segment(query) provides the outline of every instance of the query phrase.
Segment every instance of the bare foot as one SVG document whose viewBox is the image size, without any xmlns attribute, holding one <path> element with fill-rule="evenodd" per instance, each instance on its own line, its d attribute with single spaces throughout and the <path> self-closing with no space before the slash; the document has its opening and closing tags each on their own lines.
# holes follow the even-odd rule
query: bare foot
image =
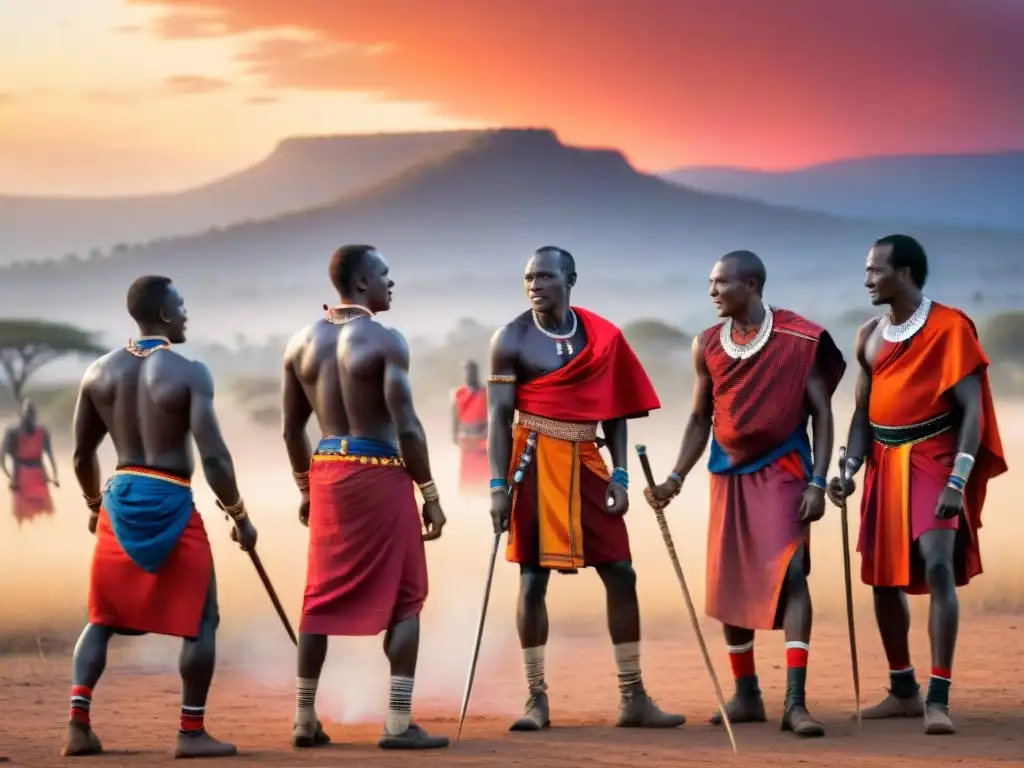
<svg viewBox="0 0 1024 768">
<path fill-rule="evenodd" d="M 84 756 L 101 754 L 103 750 L 101 742 L 91 727 L 71 720 L 68 724 L 65 740 L 61 752 L 62 756 Z"/>
<path fill-rule="evenodd" d="M 178 733 L 174 754 L 174 758 L 211 758 L 232 756 L 237 754 L 237 749 L 235 745 L 217 740 L 208 734 L 205 729 L 195 733 Z"/>
</svg>

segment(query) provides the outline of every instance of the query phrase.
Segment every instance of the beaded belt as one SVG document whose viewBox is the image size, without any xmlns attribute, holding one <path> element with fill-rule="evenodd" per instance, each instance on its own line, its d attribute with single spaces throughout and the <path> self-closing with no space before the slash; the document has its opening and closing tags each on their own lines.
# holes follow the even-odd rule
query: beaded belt
<svg viewBox="0 0 1024 768">
<path fill-rule="evenodd" d="M 334 436 L 328 435 L 321 439 L 312 457 L 312 461 L 341 461 L 392 467 L 405 467 L 404 462 L 395 447 L 388 443 L 370 438 L 351 436 Z"/>
<path fill-rule="evenodd" d="M 953 429 L 958 425 L 955 413 L 949 412 L 917 424 L 902 426 L 885 426 L 872 423 L 873 435 L 875 441 L 889 447 L 894 447 L 921 442 Z"/>
<path fill-rule="evenodd" d="M 555 439 L 573 442 L 594 442 L 597 438 L 597 422 L 564 422 L 519 411 L 516 420 L 517 424 L 529 430 Z"/>
</svg>

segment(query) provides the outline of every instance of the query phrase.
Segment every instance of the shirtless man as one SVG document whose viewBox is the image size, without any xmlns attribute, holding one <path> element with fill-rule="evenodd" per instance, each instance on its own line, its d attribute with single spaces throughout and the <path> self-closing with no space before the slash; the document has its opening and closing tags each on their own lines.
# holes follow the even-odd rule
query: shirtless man
<svg viewBox="0 0 1024 768">
<path fill-rule="evenodd" d="M 139 337 L 90 364 L 82 380 L 74 418 L 74 470 L 90 513 L 89 530 L 96 535 L 89 590 L 89 621 L 74 651 L 70 720 L 62 753 L 67 756 L 99 754 L 103 747 L 90 725 L 91 695 L 106 666 L 108 643 L 113 635 L 162 634 L 184 638 L 180 661 L 183 695 L 174 757 L 219 757 L 236 754 L 235 746 L 210 737 L 204 726 L 206 700 L 215 665 L 215 639 L 219 615 L 212 555 L 202 519 L 194 506 L 190 483 L 195 468 L 189 438 L 195 439 L 207 482 L 236 524 L 231 535 L 247 552 L 255 546 L 257 535 L 239 494 L 231 456 L 222 438 L 214 407 L 214 383 L 207 367 L 172 352 L 171 345 L 185 342 L 186 313 L 183 299 L 168 277 L 147 276 L 137 279 L 129 289 L 126 307 L 138 326 Z M 117 468 L 102 491 L 97 449 L 109 433 L 117 454 Z"/>
<path fill-rule="evenodd" d="M 640 669 L 640 624 L 636 585 L 624 515 L 628 511 L 627 422 L 661 406 L 647 375 L 618 328 L 596 314 L 570 304 L 570 294 L 577 277 L 574 258 L 566 250 L 550 246 L 538 249 L 525 267 L 524 286 L 532 307 L 494 334 L 488 388 L 491 513 L 495 531 L 509 530 L 506 559 L 520 565 L 520 588 L 517 621 L 529 694 L 524 715 L 512 725 L 512 730 L 539 730 L 551 724 L 544 675 L 544 653 L 548 635 L 546 593 L 551 572 L 576 573 L 580 567 L 594 567 L 607 590 L 608 620 L 621 695 L 618 727 L 671 728 L 685 724 L 685 716 L 662 712 L 645 691 Z M 536 455 L 512 500 L 506 489 L 530 433 L 537 434 Z M 610 474 L 595 444 L 600 422 L 614 466 Z"/>
<path fill-rule="evenodd" d="M 329 276 L 342 302 L 327 317 L 303 329 L 291 340 L 285 353 L 283 390 L 284 436 L 293 474 L 302 495 L 299 518 L 310 530 L 307 577 L 299 635 L 296 712 L 291 743 L 300 748 L 329 743 L 315 712 L 315 695 L 326 654 L 328 636 L 372 636 L 384 632 L 384 649 L 391 666 L 389 714 L 379 747 L 387 749 L 430 749 L 448 746 L 448 737 L 430 736 L 411 720 L 412 694 L 419 647 L 419 615 L 428 593 L 424 540 L 438 539 L 446 522 L 431 475 L 425 433 L 414 409 L 408 376 L 409 350 L 401 334 L 374 321 L 373 316 L 390 308 L 392 286 L 388 265 L 372 245 L 346 245 L 334 253 Z M 312 456 L 305 425 L 315 412 L 323 437 Z M 423 534 L 410 478 L 418 484 L 423 498 Z"/>
</svg>

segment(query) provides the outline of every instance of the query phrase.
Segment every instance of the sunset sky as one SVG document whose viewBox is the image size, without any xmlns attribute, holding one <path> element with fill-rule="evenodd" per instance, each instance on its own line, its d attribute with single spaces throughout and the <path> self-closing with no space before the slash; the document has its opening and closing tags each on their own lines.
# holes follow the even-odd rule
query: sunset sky
<svg viewBox="0 0 1024 768">
<path fill-rule="evenodd" d="M 507 125 L 553 127 L 566 142 L 620 147 L 640 169 L 659 170 L 686 164 L 718 164 L 782 168 L 862 154 L 1024 149 L 1024 98 L 1019 73 L 1024 71 L 1024 0 L 417 0 L 0 0 L 0 193 L 114 194 L 173 189 L 204 181 L 254 162 L 284 136 Z"/>
</svg>

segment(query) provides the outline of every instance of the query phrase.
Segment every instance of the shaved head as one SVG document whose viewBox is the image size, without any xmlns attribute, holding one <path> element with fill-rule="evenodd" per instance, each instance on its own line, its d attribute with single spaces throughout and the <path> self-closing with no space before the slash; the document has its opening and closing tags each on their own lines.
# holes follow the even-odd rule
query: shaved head
<svg viewBox="0 0 1024 768">
<path fill-rule="evenodd" d="M 720 260 L 723 264 L 728 263 L 735 267 L 738 278 L 743 281 L 753 280 L 755 285 L 758 296 L 762 296 L 766 278 L 766 270 L 763 262 L 755 253 L 745 250 L 738 250 L 726 254 Z"/>
<path fill-rule="evenodd" d="M 556 246 L 542 246 L 534 252 L 538 255 L 550 254 L 558 257 L 562 269 L 566 275 L 576 274 L 576 265 L 575 260 L 572 254 L 566 250 Z"/>
</svg>

